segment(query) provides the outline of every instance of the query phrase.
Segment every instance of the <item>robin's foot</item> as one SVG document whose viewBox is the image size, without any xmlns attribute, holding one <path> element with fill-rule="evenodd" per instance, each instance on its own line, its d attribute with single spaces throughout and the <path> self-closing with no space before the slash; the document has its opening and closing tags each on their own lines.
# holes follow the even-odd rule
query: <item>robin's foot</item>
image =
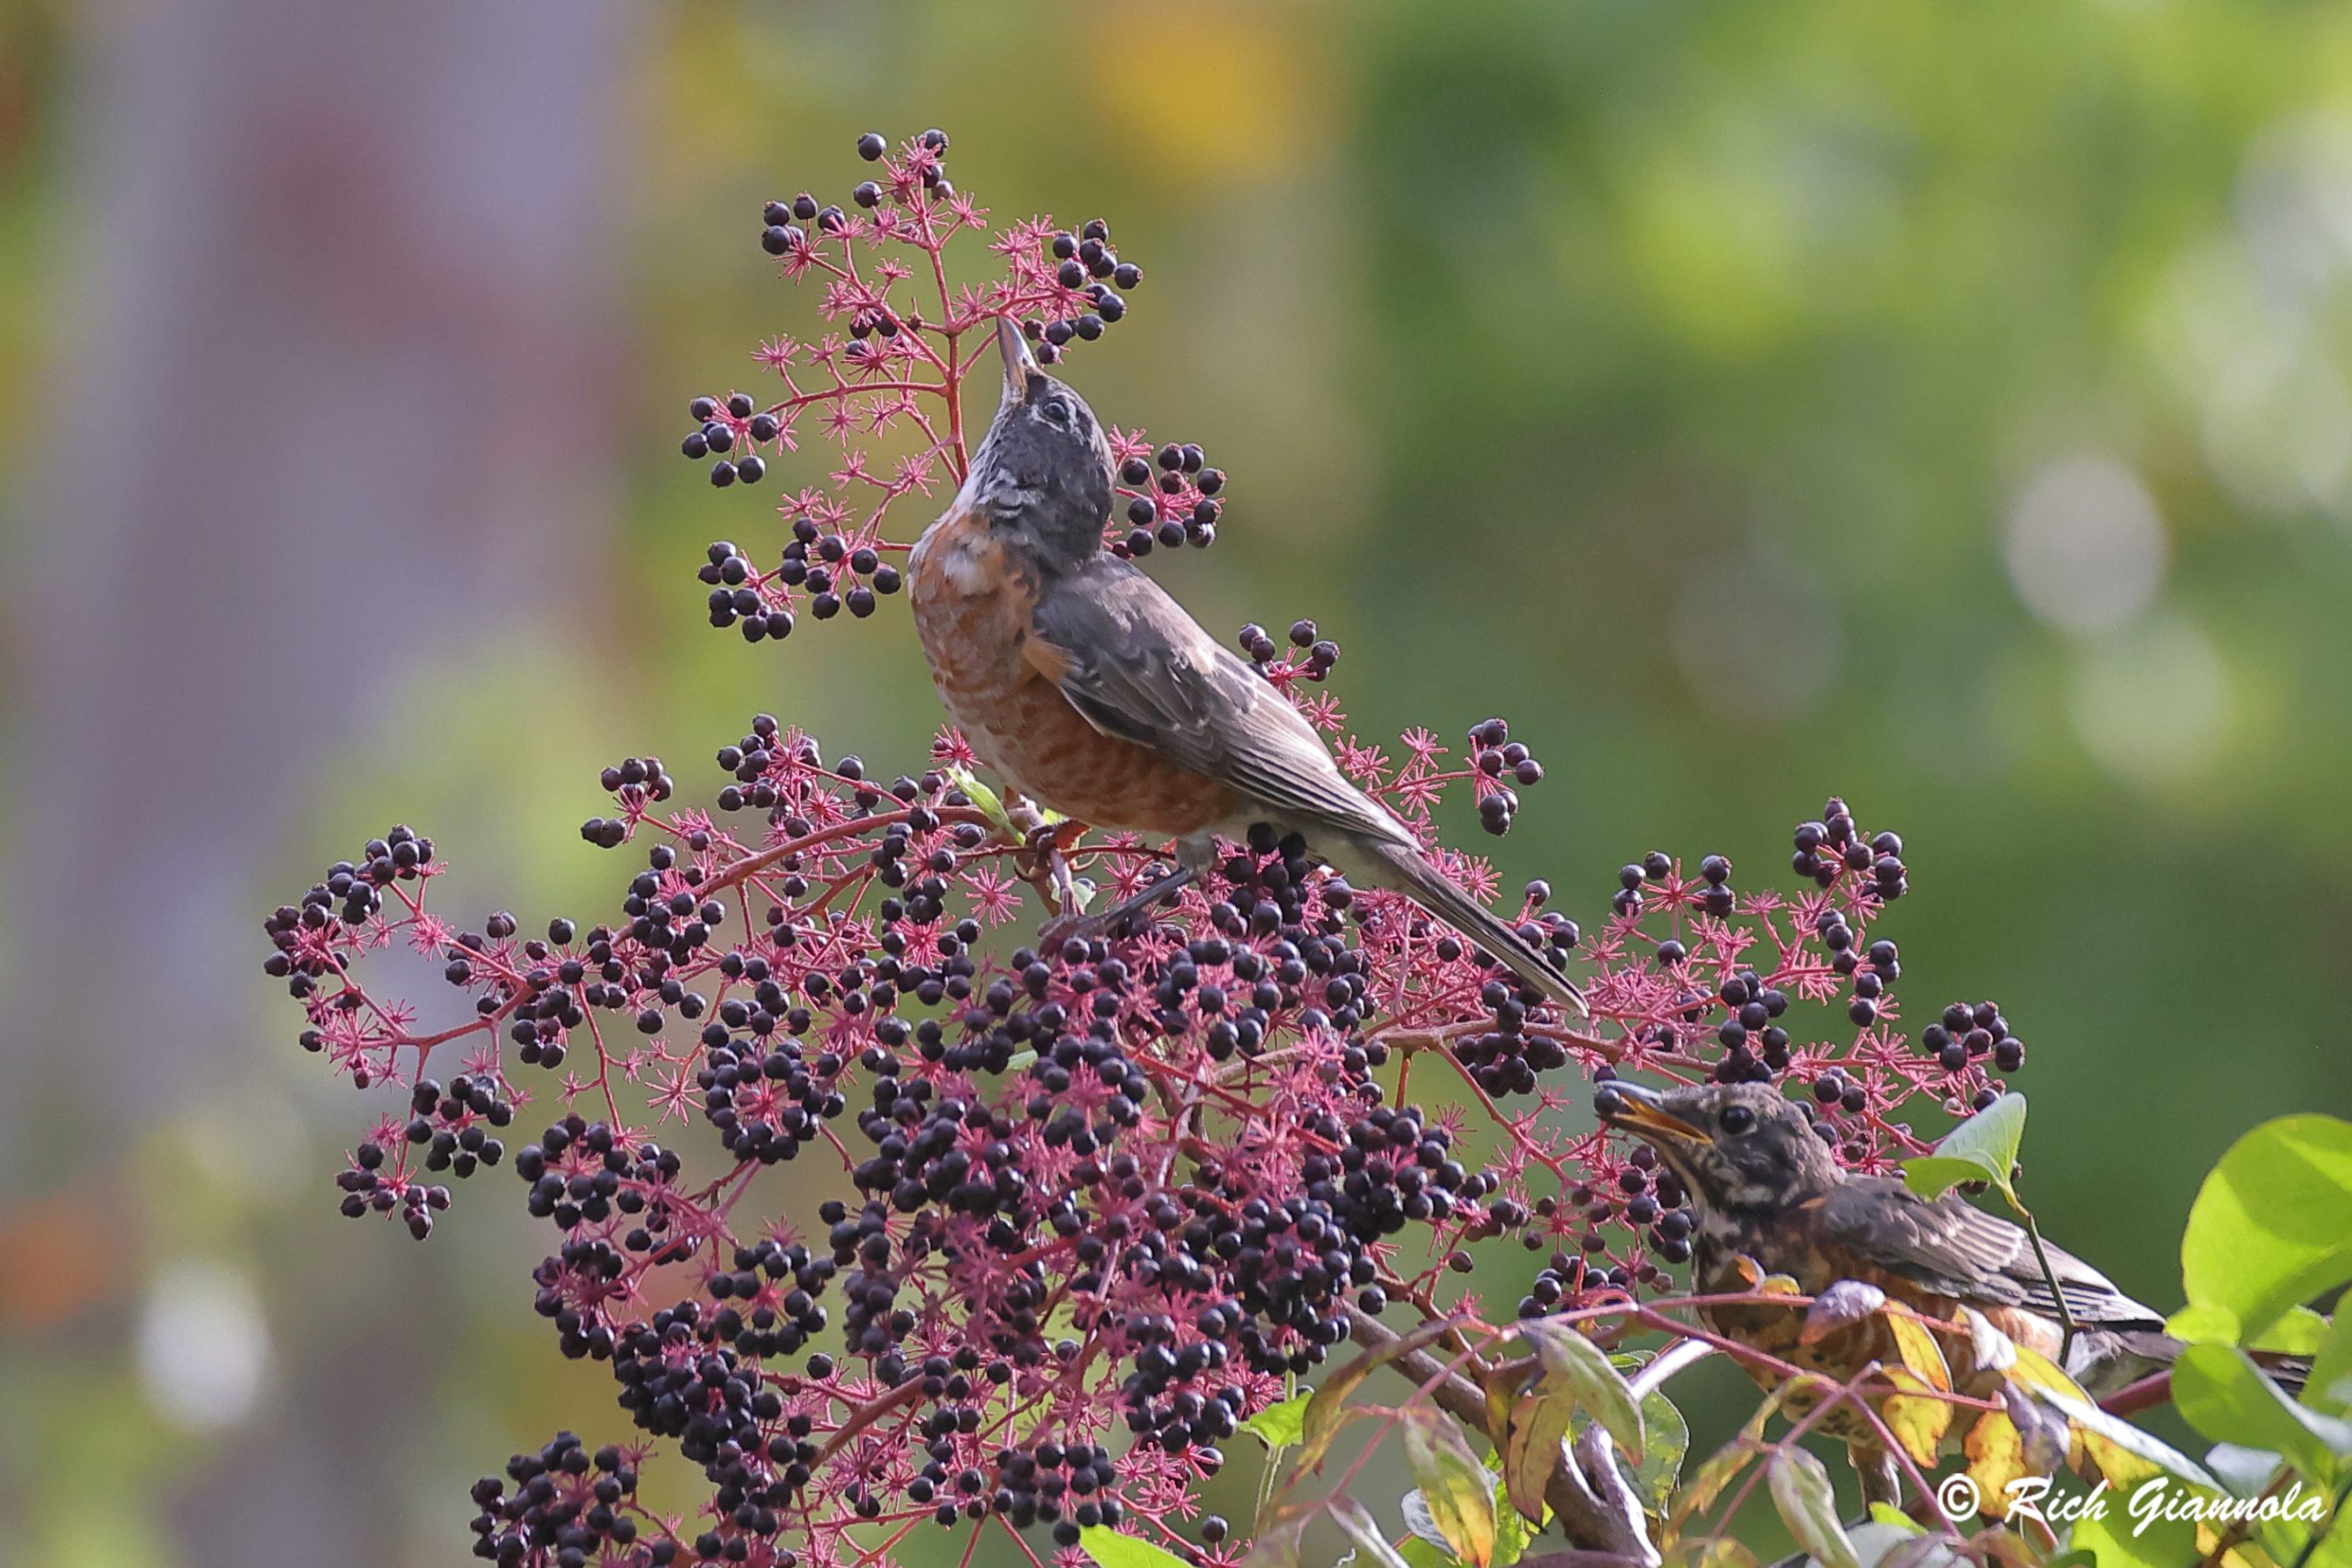
<svg viewBox="0 0 2352 1568">
<path fill-rule="evenodd" d="M 1857 1476 L 1864 1505 L 1878 1503 L 1898 1506 L 1901 1500 L 1900 1474 L 1890 1451 L 1871 1445 L 1849 1445 L 1849 1458 Z"/>
<path fill-rule="evenodd" d="M 1039 930 L 1040 949 L 1051 953 L 1072 940 L 1088 941 L 1125 932 L 1129 922 L 1177 893 L 1193 880 L 1194 870 L 1183 865 L 1115 905 L 1094 913 L 1077 912 L 1074 897 L 1063 905 L 1065 912 L 1049 919 Z"/>
</svg>

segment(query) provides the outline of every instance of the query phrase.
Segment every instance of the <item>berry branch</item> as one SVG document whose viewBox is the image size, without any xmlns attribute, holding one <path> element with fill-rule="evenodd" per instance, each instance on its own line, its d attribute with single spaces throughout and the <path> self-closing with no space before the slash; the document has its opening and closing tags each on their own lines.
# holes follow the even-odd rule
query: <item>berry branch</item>
<svg viewBox="0 0 2352 1568">
<path fill-rule="evenodd" d="M 561 1354 L 602 1368 L 636 1435 L 593 1452 L 568 1432 L 475 1485 L 477 1554 L 502 1563 L 843 1568 L 881 1560 L 919 1527 L 962 1531 L 968 1563 L 993 1518 L 1028 1561 L 1072 1563 L 1087 1529 L 1139 1530 L 1194 1562 L 1224 1568 L 1250 1545 L 1196 1500 L 1240 1430 L 1349 1343 L 1393 1350 L 1423 1324 L 1464 1325 L 1449 1351 L 1397 1362 L 1448 1409 L 1465 1367 L 1545 1318 L 1699 1338 L 1672 1270 L 1690 1257 L 1691 1198 L 1648 1150 L 1555 1116 L 1619 1073 L 1799 1085 L 1840 1160 L 1873 1171 L 1925 1146 L 1912 1122 L 1987 1103 L 2024 1054 L 1996 1005 L 1955 1004 L 1913 1040 L 1902 1032 L 1899 950 L 1874 928 L 1908 885 L 1902 843 L 1834 800 L 1793 834 L 1794 893 L 1736 881 L 1729 859 L 1651 853 L 1623 869 L 1589 936 L 1528 882 L 1520 930 L 1583 974 L 1594 1017 L 1575 1030 L 1539 1020 L 1458 936 L 1396 896 L 1349 887 L 1295 839 L 1254 833 L 1141 931 L 1045 948 L 1019 942 L 1065 877 L 1126 896 L 1169 869 L 1161 847 L 1015 818 L 981 784 L 960 738 L 944 732 L 922 766 L 887 779 L 764 714 L 722 748 L 708 807 L 685 806 L 659 758 L 627 758 L 603 774 L 614 809 L 582 824 L 586 842 L 639 858 L 605 920 L 552 919 L 534 937 L 503 912 L 461 929 L 427 906 L 444 865 L 431 840 L 397 827 L 266 919 L 267 963 L 305 1014 L 300 1041 L 363 1090 L 397 1093 L 336 1178 L 346 1214 L 397 1217 L 421 1240 L 467 1178 L 506 1166 L 553 1236 L 530 1278 Z M 815 426 L 831 451 L 776 506 L 788 539 L 765 570 L 731 541 L 707 551 L 709 619 L 758 643 L 898 593 L 898 557 L 968 458 L 960 404 L 975 330 L 1012 316 L 1048 361 L 1102 338 L 1142 278 L 1102 222 L 1017 221 L 987 242 L 999 275 L 966 284 L 949 253 L 986 215 L 946 178 L 944 134 L 858 144 L 876 171 L 839 207 L 805 195 L 766 206 L 760 238 L 787 282 L 816 288 L 817 335 L 770 337 L 752 356 L 777 387 L 697 396 L 684 448 L 725 490 L 761 484 Z M 1465 784 L 1486 829 L 1501 835 L 1544 770 L 1500 717 L 1473 727 L 1459 759 L 1424 729 L 1383 746 L 1353 734 L 1328 685 L 1340 650 L 1305 620 L 1282 642 L 1253 625 L 1239 647 L 1331 741 L 1342 765 L 1481 896 L 1500 880 L 1488 862 L 1439 847 L 1433 814 Z M 1125 556 L 1214 542 L 1227 487 L 1199 446 L 1114 434 L 1119 494 L 1105 541 Z M 435 1032 L 375 972 L 394 946 L 431 958 L 472 1017 Z M 639 1469 L 662 1445 L 701 1470 L 708 1495 L 692 1517 L 657 1516 L 635 1501 Z M 1482 1259 L 1510 1247 L 1547 1257 L 1524 1297 L 1494 1322 L 1476 1292 Z M 760 1211 L 752 1177 L 807 1154 L 828 1168 L 806 1210 Z M 1412 1070 L 1431 1056 L 1464 1090 L 1453 1103 Z"/>
</svg>

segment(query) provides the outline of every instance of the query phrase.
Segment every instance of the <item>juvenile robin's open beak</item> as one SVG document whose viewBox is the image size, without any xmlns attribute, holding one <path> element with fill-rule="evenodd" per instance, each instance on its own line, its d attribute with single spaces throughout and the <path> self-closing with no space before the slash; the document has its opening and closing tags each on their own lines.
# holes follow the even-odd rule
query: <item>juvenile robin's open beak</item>
<svg viewBox="0 0 2352 1568">
<path fill-rule="evenodd" d="M 1003 395 L 1008 401 L 1017 401 L 1027 395 L 1031 378 L 1043 374 L 1019 324 L 1008 315 L 997 319 L 998 344 L 1003 368 Z"/>
<path fill-rule="evenodd" d="M 1712 1142 L 1705 1133 L 1665 1109 L 1659 1091 L 1623 1080 L 1612 1080 L 1601 1086 L 1596 1094 L 1596 1111 L 1607 1123 L 1655 1142 L 1658 1136 L 1702 1144 Z"/>
</svg>

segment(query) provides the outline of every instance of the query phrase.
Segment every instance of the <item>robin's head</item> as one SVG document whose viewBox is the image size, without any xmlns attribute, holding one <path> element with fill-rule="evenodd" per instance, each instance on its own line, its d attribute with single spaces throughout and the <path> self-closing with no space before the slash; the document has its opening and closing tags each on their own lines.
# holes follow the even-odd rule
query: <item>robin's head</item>
<svg viewBox="0 0 2352 1568">
<path fill-rule="evenodd" d="M 1663 1092 L 1624 1081 L 1604 1083 L 1596 1094 L 1596 1110 L 1608 1125 L 1634 1134 L 1652 1145 L 1703 1209 L 1724 1213 L 1779 1207 L 1825 1193 L 1840 1179 L 1840 1172 L 1804 1111 L 1767 1084 L 1699 1085 Z"/>
<path fill-rule="evenodd" d="M 1044 564 L 1051 567 L 1084 559 L 1098 551 L 1114 497 L 1112 457 L 1107 437 L 1089 405 L 1073 389 L 1043 370 L 1014 321 L 1000 317 L 997 333 L 1004 378 L 999 409 L 973 460 L 960 501 L 968 509 L 985 511 L 996 525 L 1025 533 Z"/>
</svg>

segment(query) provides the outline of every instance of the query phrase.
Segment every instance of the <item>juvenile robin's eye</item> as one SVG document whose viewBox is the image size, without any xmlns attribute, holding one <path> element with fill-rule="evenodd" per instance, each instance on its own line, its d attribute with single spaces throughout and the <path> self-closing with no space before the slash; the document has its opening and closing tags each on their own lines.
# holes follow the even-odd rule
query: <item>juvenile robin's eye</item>
<svg viewBox="0 0 2352 1568">
<path fill-rule="evenodd" d="M 1047 423 L 1057 427 L 1067 428 L 1070 422 L 1070 408 L 1065 400 L 1052 398 L 1040 406 L 1040 414 Z"/>
<path fill-rule="evenodd" d="M 1752 1129 L 1756 1120 L 1754 1112 L 1746 1106 L 1734 1105 L 1725 1109 L 1720 1115 L 1720 1125 L 1726 1134 L 1736 1135 Z"/>
</svg>

